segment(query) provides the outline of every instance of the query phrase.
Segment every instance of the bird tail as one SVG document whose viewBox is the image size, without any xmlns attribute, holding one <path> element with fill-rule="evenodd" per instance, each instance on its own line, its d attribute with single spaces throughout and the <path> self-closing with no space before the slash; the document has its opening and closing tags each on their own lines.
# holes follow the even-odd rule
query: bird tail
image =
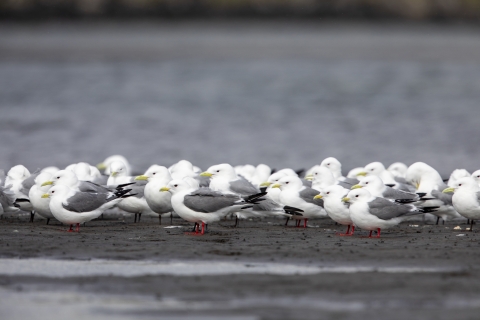
<svg viewBox="0 0 480 320">
<path fill-rule="evenodd" d="M 435 212 L 441 207 L 437 206 L 432 206 L 430 207 L 426 207 L 418 208 L 418 211 L 422 213 L 430 213 Z"/>
<path fill-rule="evenodd" d="M 288 206 L 284 206 L 283 209 L 285 212 L 285 213 L 293 216 L 295 215 L 302 216 L 301 212 L 305 212 L 303 210 L 295 207 Z"/>
<path fill-rule="evenodd" d="M 126 187 L 137 183 L 135 182 L 130 182 L 132 183 L 127 183 L 118 185 L 114 188 L 117 190 L 121 190 Z"/>
<path fill-rule="evenodd" d="M 262 192 L 260 193 L 254 194 L 243 198 L 245 202 L 252 204 L 257 204 L 261 201 L 265 200 L 266 199 L 261 197 L 263 197 L 267 194 L 266 192 Z"/>
</svg>

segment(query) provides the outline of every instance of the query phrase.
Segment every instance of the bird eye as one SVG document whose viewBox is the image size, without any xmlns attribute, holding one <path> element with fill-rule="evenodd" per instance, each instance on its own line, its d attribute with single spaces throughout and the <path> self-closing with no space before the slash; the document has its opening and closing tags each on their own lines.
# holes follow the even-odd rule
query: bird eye
<svg viewBox="0 0 480 320">
<path fill-rule="evenodd" d="M 374 169 L 369 170 L 372 171 L 374 171 Z"/>
<path fill-rule="evenodd" d="M 326 164 L 329 166 L 330 164 L 331 163 Z"/>
<path fill-rule="evenodd" d="M 327 192 L 327 194 L 330 194 L 330 192 Z"/>
<path fill-rule="evenodd" d="M 358 195 L 354 196 L 358 198 Z"/>
<path fill-rule="evenodd" d="M 52 191 L 52 193 L 55 193 L 55 191 Z"/>
<path fill-rule="evenodd" d="M 367 184 L 368 184 L 368 182 L 364 183 Z"/>
<path fill-rule="evenodd" d="M 462 184 L 459 184 L 459 186 L 462 186 Z"/>
<path fill-rule="evenodd" d="M 58 176 L 57 179 L 60 179 L 60 176 Z"/>
<path fill-rule="evenodd" d="M 175 183 L 174 187 L 178 187 L 177 183 L 176 185 Z"/>
<path fill-rule="evenodd" d="M 157 174 L 155 173 L 154 171 L 153 175 Z"/>
<path fill-rule="evenodd" d="M 286 182 L 286 184 L 289 184 L 289 182 Z"/>
<path fill-rule="evenodd" d="M 221 171 L 219 170 L 215 171 L 217 172 Z"/>
</svg>

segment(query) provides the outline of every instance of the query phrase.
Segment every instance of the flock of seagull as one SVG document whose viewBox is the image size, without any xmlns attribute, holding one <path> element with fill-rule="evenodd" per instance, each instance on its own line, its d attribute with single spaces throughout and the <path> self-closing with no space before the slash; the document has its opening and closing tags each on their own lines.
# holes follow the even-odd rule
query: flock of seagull
<svg viewBox="0 0 480 320">
<path fill-rule="evenodd" d="M 54 218 L 78 232 L 81 224 L 99 217 L 106 211 L 115 207 L 135 216 L 134 221 L 139 221 L 142 215 L 158 216 L 160 225 L 163 217 L 172 218 L 174 214 L 195 225 L 191 234 L 204 235 L 208 225 L 229 216 L 234 216 L 238 225 L 238 219 L 270 217 L 285 217 L 287 227 L 290 220 L 295 221 L 295 226 L 306 228 L 310 218 L 330 218 L 348 229 L 340 236 L 353 236 L 356 228 L 374 232 L 380 237 L 381 230 L 393 227 L 413 216 L 431 214 L 437 217 L 437 221 L 459 218 L 467 219 L 472 231 L 474 220 L 480 219 L 480 169 L 471 174 L 465 169 L 454 169 L 448 180 L 444 180 L 434 168 L 422 162 L 417 162 L 408 167 L 399 161 L 386 168 L 381 162 L 373 162 L 363 167 L 353 169 L 343 177 L 341 164 L 336 158 L 330 157 L 306 171 L 287 168 L 277 171 L 264 164 L 233 166 L 225 163 L 211 166 L 204 172 L 187 160 L 182 160 L 169 167 L 153 165 L 141 175 L 133 176 L 129 162 L 123 156 L 113 155 L 96 166 L 83 162 L 73 164 L 62 170 L 55 167 L 48 167 L 31 174 L 22 164 L 11 168 L 6 175 L 0 175 L 0 213 L 25 211 L 30 212 L 30 222 L 36 214 L 48 220 Z"/>
</svg>

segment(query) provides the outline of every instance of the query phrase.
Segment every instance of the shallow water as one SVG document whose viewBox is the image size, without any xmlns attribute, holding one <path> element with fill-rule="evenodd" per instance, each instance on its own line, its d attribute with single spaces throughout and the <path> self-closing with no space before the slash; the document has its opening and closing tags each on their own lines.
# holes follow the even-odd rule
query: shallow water
<svg viewBox="0 0 480 320">
<path fill-rule="evenodd" d="M 65 166 L 79 160 L 97 163 L 109 155 L 119 153 L 130 159 L 137 171 L 144 171 L 151 163 L 170 164 L 184 157 L 204 168 L 217 163 L 266 163 L 278 169 L 285 167 L 310 167 L 328 156 L 338 157 L 344 163 L 344 171 L 374 161 L 386 163 L 425 161 L 438 169 L 445 177 L 458 166 L 473 170 L 479 169 L 480 150 L 476 147 L 480 129 L 477 124 L 480 113 L 480 39 L 476 27 L 272 23 L 268 24 L 250 23 L 224 24 L 194 23 L 167 24 L 126 24 L 6 26 L 0 34 L 0 140 L 2 144 L 0 167 L 7 168 L 20 162 L 32 169 L 49 165 Z"/>
</svg>

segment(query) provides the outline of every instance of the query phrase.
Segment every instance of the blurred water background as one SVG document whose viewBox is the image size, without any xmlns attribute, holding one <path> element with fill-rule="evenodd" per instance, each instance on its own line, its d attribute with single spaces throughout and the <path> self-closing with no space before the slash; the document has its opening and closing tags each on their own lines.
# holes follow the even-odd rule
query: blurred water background
<svg viewBox="0 0 480 320">
<path fill-rule="evenodd" d="M 344 171 L 374 161 L 386 163 L 424 161 L 435 167 L 445 176 L 460 166 L 472 171 L 480 168 L 480 151 L 478 147 L 480 112 L 480 26 L 475 23 L 478 1 L 443 1 L 444 7 L 437 1 L 399 1 L 408 4 L 399 9 L 399 3 L 382 10 L 389 1 L 345 1 L 341 2 L 315 1 L 286 1 L 276 8 L 301 8 L 305 10 L 256 10 L 260 8 L 273 8 L 282 1 L 236 1 L 237 7 L 226 2 L 190 1 L 86 1 L 98 10 L 82 11 L 79 1 L 5 1 L 0 8 L 0 169 L 22 163 L 32 170 L 50 165 L 62 167 L 77 161 L 97 163 L 112 154 L 122 154 L 129 158 L 137 171 L 143 171 L 152 163 L 168 165 L 184 158 L 203 168 L 216 163 L 251 164 L 266 163 L 273 167 L 309 167 L 329 156 L 336 156 L 344 164 Z M 182 2 L 185 10 L 175 19 L 161 18 Z M 265 4 L 238 11 L 246 3 Z M 138 5 L 136 10 L 127 10 L 133 2 Z M 291 19 L 277 19 L 288 12 Z M 340 15 L 345 18 L 358 17 L 362 19 L 335 19 Z M 66 4 L 71 5 L 70 15 L 66 14 Z"/>
</svg>

